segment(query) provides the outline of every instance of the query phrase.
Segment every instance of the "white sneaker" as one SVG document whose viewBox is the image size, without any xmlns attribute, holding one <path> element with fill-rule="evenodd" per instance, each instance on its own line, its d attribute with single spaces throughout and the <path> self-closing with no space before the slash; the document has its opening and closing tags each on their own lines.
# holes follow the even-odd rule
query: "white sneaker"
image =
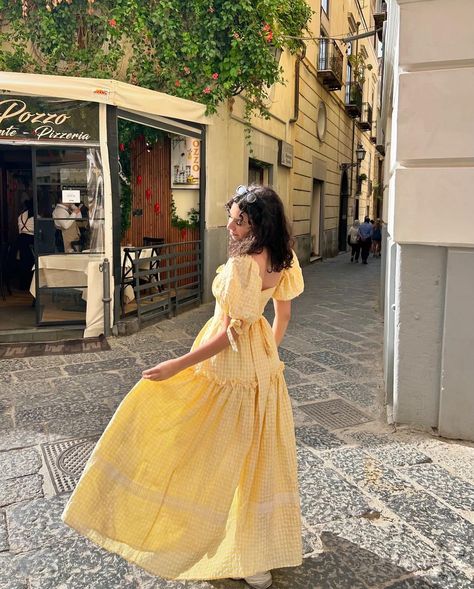
<svg viewBox="0 0 474 589">
<path fill-rule="evenodd" d="M 261 572 L 251 576 L 244 578 L 245 582 L 254 589 L 268 589 L 272 584 L 272 577 L 271 572 L 267 571 L 265 572 Z"/>
</svg>

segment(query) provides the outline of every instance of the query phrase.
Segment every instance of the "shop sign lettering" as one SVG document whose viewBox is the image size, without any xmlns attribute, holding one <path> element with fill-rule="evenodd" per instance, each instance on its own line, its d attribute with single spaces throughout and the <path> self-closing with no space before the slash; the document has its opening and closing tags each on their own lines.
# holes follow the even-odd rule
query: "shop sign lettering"
<svg viewBox="0 0 474 589">
<path fill-rule="evenodd" d="M 0 140 L 5 139 L 17 141 L 59 141 L 68 141 L 79 142 L 98 141 L 98 105 L 94 103 L 64 100 L 44 99 L 24 96 L 12 98 L 0 94 Z"/>
</svg>

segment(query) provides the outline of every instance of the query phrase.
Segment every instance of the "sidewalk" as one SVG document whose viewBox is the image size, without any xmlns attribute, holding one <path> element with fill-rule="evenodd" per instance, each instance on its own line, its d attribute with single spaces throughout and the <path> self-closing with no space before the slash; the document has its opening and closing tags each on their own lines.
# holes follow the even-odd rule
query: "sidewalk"
<svg viewBox="0 0 474 589">
<path fill-rule="evenodd" d="M 347 254 L 305 268 L 306 292 L 294 305 L 292 324 L 281 348 L 297 429 L 304 536 L 304 564 L 299 568 L 274 571 L 274 589 L 466 589 L 474 587 L 474 444 L 443 440 L 430 435 L 385 425 L 381 370 L 382 324 L 377 305 L 380 260 L 369 259 L 368 266 L 350 264 Z M 0 361 L 0 589 L 243 589 L 248 586 L 239 581 L 175 582 L 160 580 L 114 556 L 94 547 L 62 524 L 59 516 L 91 449 L 119 403 L 145 367 L 188 350 L 193 338 L 213 309 L 208 304 L 129 337 L 110 340 L 111 351 Z"/>
</svg>

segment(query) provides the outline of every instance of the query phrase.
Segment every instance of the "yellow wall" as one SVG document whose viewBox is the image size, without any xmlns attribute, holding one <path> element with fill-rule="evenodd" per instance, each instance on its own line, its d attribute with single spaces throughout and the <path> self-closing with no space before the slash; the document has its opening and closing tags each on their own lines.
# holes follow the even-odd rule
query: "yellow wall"
<svg viewBox="0 0 474 589">
<path fill-rule="evenodd" d="M 245 141 L 244 126 L 244 102 L 239 96 L 231 103 L 222 106 L 208 129 L 207 146 L 206 229 L 210 232 L 221 230 L 211 238 L 207 249 L 212 260 L 217 250 L 223 256 L 224 249 L 222 244 L 226 239 L 224 227 L 226 220 L 224 205 L 237 185 L 248 182 L 249 157 L 271 165 L 270 181 L 285 203 L 288 216 L 292 224 L 298 254 L 303 261 L 309 261 L 311 206 L 314 174 L 325 169 L 324 182 L 323 233 L 320 252 L 324 256 L 336 255 L 338 251 L 337 241 L 339 218 L 341 173 L 340 164 L 355 161 L 355 152 L 352 157 L 352 136 L 353 122 L 345 112 L 345 86 L 339 91 L 328 92 L 317 78 L 319 43 L 315 40 L 306 40 L 306 57 L 300 67 L 299 100 L 299 114 L 296 122 L 290 122 L 294 115 L 295 93 L 295 57 L 284 51 L 280 63 L 284 69 L 285 84 L 278 84 L 270 89 L 270 120 L 254 117 L 251 121 L 251 152 Z M 355 0 L 330 0 L 329 19 L 320 18 L 320 0 L 313 0 L 309 3 L 315 12 L 310 27 L 312 36 L 319 38 L 322 20 L 327 33 L 331 36 L 350 35 L 350 23 L 360 21 L 359 33 L 366 31 Z M 372 63 L 373 71 L 367 71 L 363 92 L 363 102 L 371 102 L 375 119 L 377 94 L 378 64 L 372 37 L 358 41 L 358 49 L 364 46 L 368 56 L 365 64 Z M 360 141 L 367 153 L 359 171 L 373 181 L 377 157 L 374 145 L 370 141 L 371 131 L 362 132 L 355 124 L 354 149 Z M 293 144 L 294 151 L 293 168 L 287 168 L 278 164 L 278 139 Z M 359 217 L 363 218 L 369 206 L 369 215 L 374 216 L 373 197 L 368 194 L 369 181 L 364 181 L 359 201 Z M 323 142 L 318 139 L 316 128 L 318 106 L 322 100 L 326 106 L 327 116 L 326 136 Z M 352 168 L 353 183 L 348 212 L 348 226 L 353 221 L 355 208 L 356 170 Z M 363 12 L 368 29 L 374 29 L 371 2 L 366 0 Z M 344 55 L 343 82 L 346 82 L 346 67 L 345 44 L 338 43 Z M 219 240 L 220 246 L 215 249 L 213 240 Z"/>
</svg>

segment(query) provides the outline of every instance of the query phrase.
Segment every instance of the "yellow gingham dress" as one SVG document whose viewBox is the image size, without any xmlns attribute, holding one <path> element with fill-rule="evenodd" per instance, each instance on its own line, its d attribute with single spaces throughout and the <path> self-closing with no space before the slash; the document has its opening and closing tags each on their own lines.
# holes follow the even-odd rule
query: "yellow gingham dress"
<svg viewBox="0 0 474 589">
<path fill-rule="evenodd" d="M 140 380 L 122 402 L 99 441 L 63 514 L 63 521 L 97 544 L 159 576 L 175 579 L 206 579 L 249 576 L 259 571 L 300 564 L 302 555 L 294 428 L 291 406 L 274 338 L 269 324 L 262 314 L 268 299 L 289 300 L 303 292 L 303 278 L 295 254 L 292 268 L 283 271 L 277 287 L 263 290 L 258 265 L 250 256 L 234 257 L 218 269 L 213 284 L 213 293 L 216 298 L 215 312 L 196 338 L 194 349 L 220 331 L 223 312 L 231 318 L 231 326 L 240 337 L 221 353 L 164 381 Z"/>
</svg>

